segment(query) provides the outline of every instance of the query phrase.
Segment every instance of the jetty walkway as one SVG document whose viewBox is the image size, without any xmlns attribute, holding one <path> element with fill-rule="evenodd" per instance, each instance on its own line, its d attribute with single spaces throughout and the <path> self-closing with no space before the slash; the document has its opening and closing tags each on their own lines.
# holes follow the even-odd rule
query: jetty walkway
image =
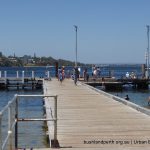
<svg viewBox="0 0 150 150">
<path fill-rule="evenodd" d="M 57 138 L 61 149 L 74 150 L 81 150 L 86 149 L 99 150 L 97 149 L 106 150 L 133 150 L 148 150 L 150 145 L 150 116 L 149 116 L 134 109 L 115 100 L 110 97 L 106 96 L 102 93 L 94 90 L 87 85 L 85 85 L 82 83 L 78 82 L 77 87 L 71 79 L 65 79 L 61 84 L 58 80 L 53 78 L 52 81 L 45 81 L 43 87 L 44 85 L 44 95 L 58 95 L 57 108 L 57 119 L 58 117 L 57 126 Z M 47 99 L 46 108 L 52 107 Z"/>
</svg>

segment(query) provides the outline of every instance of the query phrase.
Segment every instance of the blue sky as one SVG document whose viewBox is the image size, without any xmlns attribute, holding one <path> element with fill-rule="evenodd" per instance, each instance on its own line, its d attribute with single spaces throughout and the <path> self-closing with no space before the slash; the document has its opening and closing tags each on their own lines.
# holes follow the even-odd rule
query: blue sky
<svg viewBox="0 0 150 150">
<path fill-rule="evenodd" d="M 85 63 L 145 63 L 145 52 L 147 48 L 147 40 L 146 25 L 150 25 L 150 0 L 0 0 L 0 50 L 5 56 L 16 54 L 17 56 L 21 56 L 25 54 L 32 55 L 36 53 L 37 56 L 51 56 L 55 58 L 60 58 L 75 61 L 75 34 L 74 25 L 78 25 L 78 61 Z"/>
</svg>

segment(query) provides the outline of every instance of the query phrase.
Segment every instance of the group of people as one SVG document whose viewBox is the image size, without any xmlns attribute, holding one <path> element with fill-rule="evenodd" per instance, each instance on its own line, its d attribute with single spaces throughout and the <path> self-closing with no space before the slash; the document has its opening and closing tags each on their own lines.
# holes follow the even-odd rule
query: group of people
<svg viewBox="0 0 150 150">
<path fill-rule="evenodd" d="M 58 79 L 62 84 L 62 81 L 66 78 L 70 78 L 70 77 L 74 80 L 75 86 L 77 82 L 77 81 L 80 77 L 80 74 L 83 78 L 85 82 L 86 80 L 88 83 L 89 78 L 89 74 L 86 67 L 84 68 L 82 76 L 81 73 L 81 68 L 79 67 L 73 67 L 75 68 L 71 71 L 68 70 L 68 72 L 67 70 L 65 75 L 65 68 L 63 67 L 59 67 L 58 72 Z M 96 78 L 99 77 L 100 77 L 100 73 L 101 73 L 100 67 L 95 67 L 93 68 L 92 69 L 92 76 Z"/>
<path fill-rule="evenodd" d="M 126 74 L 126 78 L 129 79 L 129 78 L 134 79 L 136 78 L 136 74 L 133 72 L 132 71 L 130 75 L 128 71 Z"/>
<path fill-rule="evenodd" d="M 75 84 L 77 84 L 77 80 L 79 79 L 80 73 L 80 69 L 77 67 L 76 66 L 73 70 L 73 74 L 69 76 L 73 78 Z M 62 84 L 62 82 L 65 78 L 66 77 L 65 72 L 65 68 L 63 67 L 59 67 L 58 72 L 58 79 Z M 69 73 L 70 75 L 70 72 Z"/>
<path fill-rule="evenodd" d="M 100 67 L 93 66 L 92 69 L 92 76 L 95 78 L 100 77 L 101 72 Z"/>
</svg>

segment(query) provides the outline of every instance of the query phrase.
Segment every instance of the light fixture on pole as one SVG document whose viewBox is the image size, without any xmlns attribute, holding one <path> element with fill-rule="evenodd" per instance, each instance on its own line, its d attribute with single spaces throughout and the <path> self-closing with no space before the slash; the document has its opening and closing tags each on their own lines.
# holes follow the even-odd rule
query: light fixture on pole
<svg viewBox="0 0 150 150">
<path fill-rule="evenodd" d="M 76 38 L 75 51 L 76 58 L 75 61 L 75 67 L 77 67 L 77 34 L 78 26 L 76 25 L 74 25 L 76 34 Z"/>
</svg>

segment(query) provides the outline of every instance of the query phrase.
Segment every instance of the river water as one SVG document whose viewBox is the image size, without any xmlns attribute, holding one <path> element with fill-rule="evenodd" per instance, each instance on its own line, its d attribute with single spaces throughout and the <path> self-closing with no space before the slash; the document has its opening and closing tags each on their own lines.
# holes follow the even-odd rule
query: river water
<svg viewBox="0 0 150 150">
<path fill-rule="evenodd" d="M 147 90 L 140 90 L 134 89 L 131 87 L 126 87 L 122 90 L 124 91 L 114 91 L 110 92 L 109 90 L 109 93 L 120 97 L 123 98 L 125 98 L 126 95 L 130 96 L 129 97 L 129 101 L 130 101 L 136 104 L 146 108 L 150 109 L 150 106 L 148 104 L 148 99 L 150 95 L 150 91 L 149 89 Z"/>
<path fill-rule="evenodd" d="M 40 148 L 44 148 L 48 147 L 48 144 L 46 140 L 46 135 L 45 126 L 44 122 L 41 122 L 36 121 L 32 122 L 19 122 L 18 125 L 18 147 L 21 148 L 29 148 L 33 147 Z M 44 118 L 43 104 L 41 98 L 35 97 L 37 98 L 30 98 L 26 99 L 24 98 L 20 98 L 18 105 L 19 111 L 18 117 L 21 118 Z M 0 110 L 13 98 L 15 94 L 28 95 L 37 95 L 42 94 L 42 91 L 38 90 L 39 91 L 19 91 L 11 90 L 9 91 L 0 91 L 0 96 L 1 94 L 0 101 Z M 7 122 L 3 124 L 6 124 L 2 130 L 3 130 L 3 136 L 5 136 L 5 134 L 7 131 L 7 126 L 8 128 L 7 121 L 7 116 L 6 114 L 6 119 L 4 118 L 5 116 L 4 114 L 3 120 Z"/>
</svg>

